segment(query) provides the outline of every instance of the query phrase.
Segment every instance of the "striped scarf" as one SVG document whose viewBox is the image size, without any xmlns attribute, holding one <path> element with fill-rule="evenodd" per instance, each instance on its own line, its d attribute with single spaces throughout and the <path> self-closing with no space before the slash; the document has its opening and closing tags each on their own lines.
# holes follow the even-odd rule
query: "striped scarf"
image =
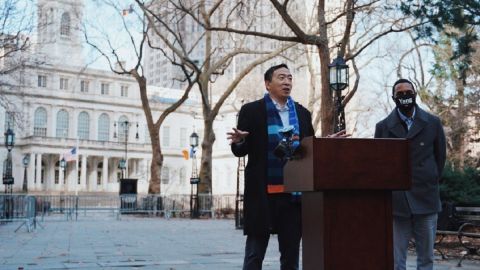
<svg viewBox="0 0 480 270">
<path fill-rule="evenodd" d="M 273 154 L 275 148 L 281 140 L 282 138 L 278 131 L 284 127 L 278 111 L 267 92 L 264 97 L 266 105 L 268 133 L 268 146 L 267 169 L 267 189 L 268 193 L 280 193 L 284 192 L 283 169 L 286 162 L 285 160 L 281 160 Z M 293 133 L 299 137 L 299 126 L 298 119 L 294 102 L 292 98 L 288 97 L 287 103 L 289 115 L 289 125 L 294 127 Z M 293 146 L 295 148 L 299 146 L 299 141 L 294 141 Z"/>
</svg>

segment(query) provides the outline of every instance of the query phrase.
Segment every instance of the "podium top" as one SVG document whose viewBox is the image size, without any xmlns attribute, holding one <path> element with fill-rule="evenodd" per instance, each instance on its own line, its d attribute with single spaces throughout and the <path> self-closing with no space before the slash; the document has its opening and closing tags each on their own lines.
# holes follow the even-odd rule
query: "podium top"
<svg viewBox="0 0 480 270">
<path fill-rule="evenodd" d="M 300 147 L 300 158 L 288 162 L 284 169 L 284 175 L 286 191 L 304 191 L 373 189 L 371 190 L 396 190 L 409 189 L 411 185 L 411 166 L 409 144 L 408 139 L 370 139 L 348 138 L 323 138 L 307 137 L 302 140 Z"/>
</svg>

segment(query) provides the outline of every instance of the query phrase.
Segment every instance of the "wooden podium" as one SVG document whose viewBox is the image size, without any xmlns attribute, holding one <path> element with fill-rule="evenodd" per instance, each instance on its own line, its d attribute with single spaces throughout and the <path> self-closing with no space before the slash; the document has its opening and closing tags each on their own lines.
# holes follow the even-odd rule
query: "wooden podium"
<svg viewBox="0 0 480 270">
<path fill-rule="evenodd" d="M 301 141 L 300 158 L 288 162 L 284 169 L 286 191 L 302 191 L 303 270 L 393 270 L 392 206 L 391 191 L 409 189 L 411 185 L 411 171 L 408 140 L 402 139 L 370 139 L 324 138 L 308 137 Z"/>
</svg>

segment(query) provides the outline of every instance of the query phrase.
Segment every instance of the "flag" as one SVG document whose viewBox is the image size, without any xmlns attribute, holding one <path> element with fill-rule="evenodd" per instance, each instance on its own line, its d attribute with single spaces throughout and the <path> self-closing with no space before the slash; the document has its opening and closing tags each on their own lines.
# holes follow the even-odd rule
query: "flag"
<svg viewBox="0 0 480 270">
<path fill-rule="evenodd" d="M 78 153 L 77 148 L 78 147 L 74 147 L 67 152 L 63 154 L 63 158 L 64 158 L 66 162 L 74 161 L 77 160 Z"/>
<path fill-rule="evenodd" d="M 184 150 L 186 149 L 182 150 L 183 157 L 186 161 L 187 160 L 189 159 L 189 155 L 188 150 Z"/>
<path fill-rule="evenodd" d="M 133 13 L 134 9 L 133 11 L 133 5 L 130 5 L 128 9 L 124 9 L 122 10 L 122 14 L 123 16 L 127 16 L 129 14 Z"/>
<path fill-rule="evenodd" d="M 194 158 L 193 157 L 195 156 L 196 150 L 192 147 L 191 146 L 190 153 L 190 157 Z"/>
</svg>

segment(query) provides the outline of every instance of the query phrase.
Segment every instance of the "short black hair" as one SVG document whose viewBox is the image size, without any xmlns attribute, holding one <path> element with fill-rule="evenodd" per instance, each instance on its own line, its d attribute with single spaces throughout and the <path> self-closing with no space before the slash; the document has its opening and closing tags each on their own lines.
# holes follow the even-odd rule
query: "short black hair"
<svg viewBox="0 0 480 270">
<path fill-rule="evenodd" d="M 265 73 L 264 76 L 264 80 L 267 81 L 271 82 L 272 80 L 273 75 L 274 71 L 278 69 L 283 68 L 289 69 L 287 65 L 285 64 L 281 64 L 270 67 Z"/>
<path fill-rule="evenodd" d="M 401 83 L 407 83 L 411 85 L 414 92 L 415 94 L 415 88 L 412 82 L 406 79 L 400 78 L 402 79 L 397 80 L 394 84 L 392 88 L 392 96 L 396 95 L 395 94 L 395 89 L 396 85 L 400 84 Z"/>
</svg>

